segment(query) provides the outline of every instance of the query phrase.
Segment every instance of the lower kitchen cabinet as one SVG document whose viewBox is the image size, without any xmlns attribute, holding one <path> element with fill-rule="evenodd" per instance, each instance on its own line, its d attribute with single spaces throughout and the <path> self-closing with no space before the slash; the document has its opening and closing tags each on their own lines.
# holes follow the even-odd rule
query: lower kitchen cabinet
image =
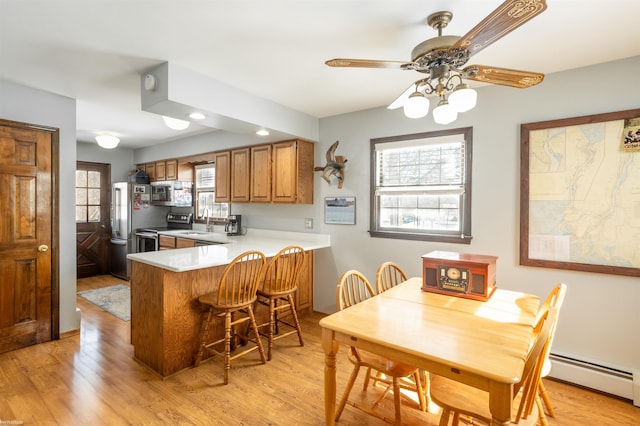
<svg viewBox="0 0 640 426">
<path fill-rule="evenodd" d="M 163 250 L 181 248 L 195 247 L 195 240 L 187 238 L 183 238 L 165 235 L 159 235 L 159 250 Z"/>
</svg>

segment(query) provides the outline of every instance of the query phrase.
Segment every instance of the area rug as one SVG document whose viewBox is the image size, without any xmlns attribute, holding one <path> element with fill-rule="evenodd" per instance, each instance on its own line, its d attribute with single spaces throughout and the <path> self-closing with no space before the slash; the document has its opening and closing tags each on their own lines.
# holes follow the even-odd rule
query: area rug
<svg viewBox="0 0 640 426">
<path fill-rule="evenodd" d="M 92 303 L 120 319 L 124 321 L 130 321 L 130 289 L 128 286 L 121 284 L 111 286 L 78 292 L 77 294 Z"/>
</svg>

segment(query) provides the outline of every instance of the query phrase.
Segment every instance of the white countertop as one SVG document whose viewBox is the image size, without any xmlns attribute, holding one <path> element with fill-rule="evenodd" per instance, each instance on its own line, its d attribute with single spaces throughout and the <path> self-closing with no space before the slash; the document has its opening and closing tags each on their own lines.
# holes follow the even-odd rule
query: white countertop
<svg viewBox="0 0 640 426">
<path fill-rule="evenodd" d="M 168 234 L 204 241 L 210 241 L 218 244 L 195 247 L 130 254 L 126 257 L 130 260 L 136 261 L 172 271 L 181 272 L 229 264 L 238 255 L 249 250 L 259 250 L 267 257 L 272 257 L 283 248 L 290 245 L 298 245 L 306 251 L 330 247 L 330 236 L 326 234 L 320 234 L 254 229 L 249 228 L 246 235 L 238 236 L 227 236 L 223 233 L 216 232 L 212 233 L 198 232 L 194 234 Z"/>
</svg>

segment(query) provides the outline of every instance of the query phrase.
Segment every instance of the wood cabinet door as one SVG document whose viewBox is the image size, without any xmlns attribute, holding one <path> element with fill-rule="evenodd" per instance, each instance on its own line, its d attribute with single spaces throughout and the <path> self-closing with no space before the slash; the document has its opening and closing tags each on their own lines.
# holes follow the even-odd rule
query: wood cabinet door
<svg viewBox="0 0 640 426">
<path fill-rule="evenodd" d="M 155 180 L 159 181 L 163 181 L 166 180 L 166 164 L 164 161 L 160 161 L 155 163 Z"/>
<path fill-rule="evenodd" d="M 273 149 L 272 154 L 273 158 L 272 187 L 272 201 L 278 203 L 296 203 L 297 171 L 297 164 L 296 160 L 297 156 L 297 144 L 295 140 L 273 144 Z"/>
<path fill-rule="evenodd" d="M 195 240 L 186 238 L 181 238 L 177 237 L 176 240 L 175 244 L 175 248 L 184 248 L 195 247 Z"/>
<path fill-rule="evenodd" d="M 250 202 L 250 148 L 244 148 L 231 151 L 231 202 Z"/>
<path fill-rule="evenodd" d="M 148 176 L 150 181 L 156 181 L 156 164 L 154 163 L 146 163 L 145 166 L 145 170 Z"/>
<path fill-rule="evenodd" d="M 231 198 L 230 194 L 231 172 L 230 151 L 216 153 L 214 157 L 215 167 L 215 201 L 219 203 L 222 202 L 230 202 Z"/>
<path fill-rule="evenodd" d="M 302 269 L 298 278 L 298 284 L 296 294 L 296 310 L 299 312 L 312 312 L 313 308 L 313 277 L 314 279 L 313 259 L 314 251 L 305 251 L 305 257 Z"/>
<path fill-rule="evenodd" d="M 159 246 L 159 250 L 173 249 L 176 248 L 176 237 L 164 235 L 159 235 L 159 240 L 158 244 Z"/>
<path fill-rule="evenodd" d="M 251 147 L 251 151 L 250 198 L 250 202 L 271 202 L 271 145 L 261 145 L 257 146 Z"/>
<path fill-rule="evenodd" d="M 178 167 L 177 160 L 166 160 L 165 163 L 165 179 L 168 180 L 174 180 L 178 179 Z"/>
</svg>

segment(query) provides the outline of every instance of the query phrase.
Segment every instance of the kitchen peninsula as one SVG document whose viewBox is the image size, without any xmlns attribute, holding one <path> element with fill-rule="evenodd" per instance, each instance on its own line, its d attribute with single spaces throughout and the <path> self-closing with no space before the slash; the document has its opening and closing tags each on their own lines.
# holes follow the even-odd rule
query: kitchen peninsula
<svg viewBox="0 0 640 426">
<path fill-rule="evenodd" d="M 212 245 L 131 254 L 127 256 L 131 263 L 131 342 L 134 347 L 134 357 L 163 377 L 167 377 L 193 365 L 199 341 L 200 325 L 204 309 L 197 300 L 199 296 L 216 290 L 220 278 L 226 266 L 238 255 L 249 250 L 260 250 L 269 259 L 285 246 L 298 245 L 305 250 L 305 263 L 299 279 L 296 299 L 298 312 L 302 313 L 313 310 L 313 251 L 331 246 L 329 235 L 253 229 L 249 229 L 246 235 L 228 237 L 221 233 L 182 235 L 201 241 L 211 241 Z M 214 332 L 222 334 L 222 327 Z"/>
</svg>

